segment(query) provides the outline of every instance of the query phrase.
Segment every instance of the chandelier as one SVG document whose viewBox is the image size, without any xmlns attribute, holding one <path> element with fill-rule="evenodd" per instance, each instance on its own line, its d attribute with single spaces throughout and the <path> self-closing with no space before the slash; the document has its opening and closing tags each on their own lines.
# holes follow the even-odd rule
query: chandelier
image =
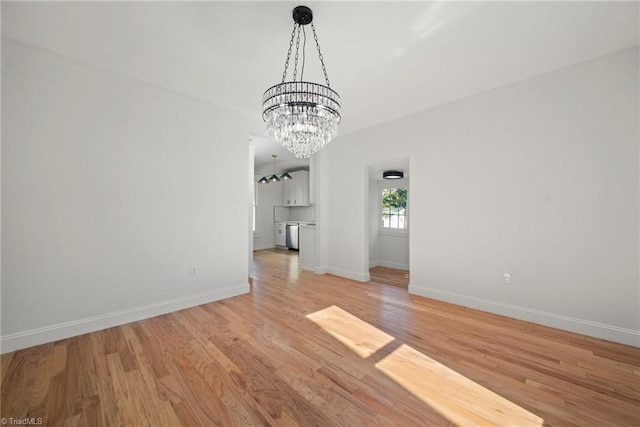
<svg viewBox="0 0 640 427">
<path fill-rule="evenodd" d="M 298 158 L 308 158 L 323 147 L 337 135 L 337 127 L 341 120 L 340 111 L 340 96 L 331 88 L 314 26 L 312 22 L 312 10 L 305 6 L 299 6 L 293 9 L 294 24 L 281 83 L 271 87 L 263 94 L 262 115 L 267 127 L 267 133 Z M 305 61 L 306 33 L 304 26 L 310 24 L 324 74 L 326 85 L 303 81 Z M 292 80 L 287 82 L 286 78 L 293 47 L 295 39 L 295 50 Z M 301 32 L 303 41 L 300 75 L 299 82 L 297 79 Z"/>
</svg>

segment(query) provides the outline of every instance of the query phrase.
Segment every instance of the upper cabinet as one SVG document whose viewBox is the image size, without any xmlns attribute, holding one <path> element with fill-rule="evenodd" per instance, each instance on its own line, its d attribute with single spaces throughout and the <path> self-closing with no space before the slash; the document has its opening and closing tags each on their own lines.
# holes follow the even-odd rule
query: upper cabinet
<svg viewBox="0 0 640 427">
<path fill-rule="evenodd" d="M 309 206 L 309 171 L 297 171 L 288 173 L 294 178 L 290 180 L 283 181 L 283 206 Z"/>
</svg>

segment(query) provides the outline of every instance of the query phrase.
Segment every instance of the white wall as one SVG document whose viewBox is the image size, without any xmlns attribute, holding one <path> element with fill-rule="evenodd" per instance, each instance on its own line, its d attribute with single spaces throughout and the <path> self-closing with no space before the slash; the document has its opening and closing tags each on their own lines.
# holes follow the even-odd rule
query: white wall
<svg viewBox="0 0 640 427">
<path fill-rule="evenodd" d="M 2 38 L 2 352 L 8 351 L 247 292 L 248 239 L 247 194 L 248 129 L 239 114 L 108 71 L 96 69 L 51 53 Z M 197 276 L 190 276 L 190 266 L 198 266 Z"/>
<path fill-rule="evenodd" d="M 256 216 L 256 227 L 254 233 L 254 250 L 261 250 L 275 247 L 275 238 L 274 229 L 275 225 L 274 218 L 274 206 L 282 206 L 282 183 L 272 183 L 268 184 L 256 184 L 257 195 Z M 262 177 L 256 174 L 255 181 L 259 180 Z"/>
<path fill-rule="evenodd" d="M 626 343 L 640 345 L 638 242 L 639 220 L 638 49 L 631 49 L 484 93 L 339 138 L 326 148 L 327 159 L 320 192 L 326 196 L 321 212 L 327 212 L 322 233 L 326 270 L 352 278 L 365 278 L 368 225 L 364 215 L 368 176 L 362 171 L 368 163 L 405 154 L 410 157 L 411 181 L 411 231 L 410 236 L 411 292 Z M 503 272 L 512 273 L 513 285 L 502 284 Z"/>
</svg>

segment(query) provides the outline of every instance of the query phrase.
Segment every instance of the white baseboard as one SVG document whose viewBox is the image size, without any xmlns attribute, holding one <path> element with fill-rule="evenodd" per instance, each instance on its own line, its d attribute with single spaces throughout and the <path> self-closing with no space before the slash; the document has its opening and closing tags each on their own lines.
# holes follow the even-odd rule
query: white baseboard
<svg viewBox="0 0 640 427">
<path fill-rule="evenodd" d="M 7 335 L 0 337 L 0 353 L 5 353 L 33 346 L 55 341 L 116 326 L 176 311 L 183 309 L 224 299 L 247 293 L 250 291 L 248 283 L 236 287 L 169 300 L 133 308 L 63 323 L 50 326 Z"/>
<path fill-rule="evenodd" d="M 254 251 L 258 250 L 271 249 L 276 247 L 275 243 L 271 242 L 261 243 L 255 243 L 254 241 L 254 245 L 253 249 Z"/>
<path fill-rule="evenodd" d="M 337 276 L 343 277 L 362 282 L 367 282 L 370 280 L 370 276 L 368 272 L 364 274 L 338 268 L 332 267 L 328 267 L 326 272 Z"/>
<path fill-rule="evenodd" d="M 320 267 L 316 266 L 314 270 L 314 273 L 319 275 L 328 273 L 328 268 L 326 267 Z"/>
<path fill-rule="evenodd" d="M 409 293 L 464 306 L 539 324 L 589 336 L 633 346 L 640 347 L 640 331 L 570 317 L 514 305 L 493 301 L 471 296 L 463 295 L 435 289 L 419 287 L 409 284 Z"/>
</svg>

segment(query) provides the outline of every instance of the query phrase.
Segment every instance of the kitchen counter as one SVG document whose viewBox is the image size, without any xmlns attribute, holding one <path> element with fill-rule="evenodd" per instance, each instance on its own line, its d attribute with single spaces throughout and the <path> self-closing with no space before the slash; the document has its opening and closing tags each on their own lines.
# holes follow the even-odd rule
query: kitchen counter
<svg viewBox="0 0 640 427">
<path fill-rule="evenodd" d="M 315 222 L 299 221 L 293 221 L 289 220 L 287 221 L 277 221 L 277 223 L 281 223 L 289 225 L 294 224 L 292 225 L 311 226 L 315 226 L 316 224 Z"/>
</svg>

